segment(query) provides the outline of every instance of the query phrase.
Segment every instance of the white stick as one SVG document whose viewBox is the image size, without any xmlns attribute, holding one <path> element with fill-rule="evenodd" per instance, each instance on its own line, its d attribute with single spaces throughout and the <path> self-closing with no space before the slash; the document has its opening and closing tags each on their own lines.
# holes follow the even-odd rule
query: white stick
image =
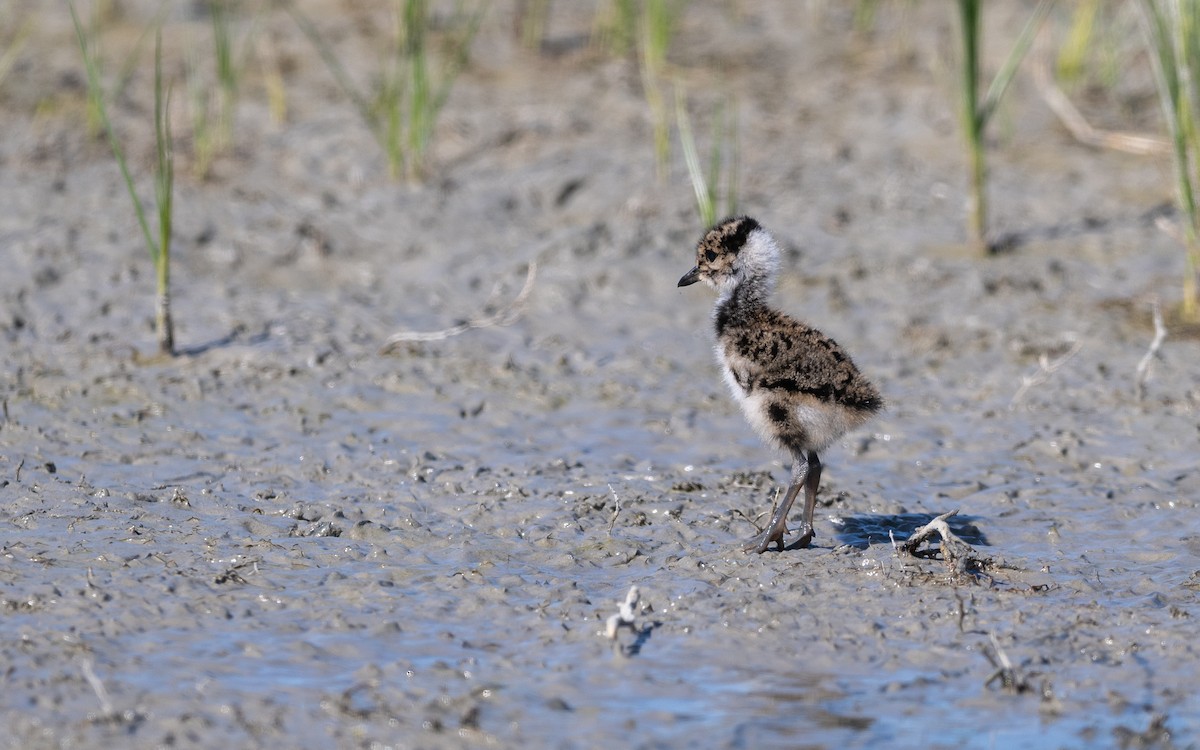
<svg viewBox="0 0 1200 750">
<path fill-rule="evenodd" d="M 517 297 L 505 308 L 490 316 L 478 316 L 458 325 L 435 331 L 424 332 L 416 331 L 401 331 L 391 335 L 380 349 L 380 353 L 387 354 L 399 344 L 409 342 L 425 342 L 441 340 L 463 333 L 469 330 L 497 326 L 507 326 L 516 321 L 532 289 L 536 279 L 537 269 L 537 261 L 529 261 L 525 282 Z"/>
<path fill-rule="evenodd" d="M 635 585 L 630 588 L 624 601 L 620 606 L 618 613 L 609 617 L 606 624 L 606 636 L 610 639 L 615 639 L 620 628 L 625 627 L 636 631 L 636 611 L 640 598 L 639 588 Z"/>
<path fill-rule="evenodd" d="M 1050 64 L 1045 55 L 1037 55 L 1031 61 L 1032 76 L 1036 87 L 1044 101 L 1074 138 L 1087 145 L 1099 148 L 1106 148 L 1139 155 L 1165 154 L 1170 152 L 1170 144 L 1159 138 L 1130 132 L 1098 130 L 1092 126 L 1056 84 L 1050 71 Z"/>
<path fill-rule="evenodd" d="M 1039 357 L 1039 369 L 1031 375 L 1021 377 L 1022 383 L 1010 402 L 1009 408 L 1013 409 L 1024 396 L 1029 389 L 1047 382 L 1052 374 L 1061 368 L 1082 349 L 1082 343 L 1075 340 L 1067 352 L 1060 357 L 1052 361 L 1045 353 Z"/>
<path fill-rule="evenodd" d="M 608 534 L 611 535 L 617 519 L 621 510 L 621 502 L 617 493 L 610 482 L 608 486 L 614 498 L 615 502 L 615 509 L 609 526 Z"/>
<path fill-rule="evenodd" d="M 94 691 L 100 702 L 103 715 L 110 716 L 114 713 L 114 708 L 106 689 L 101 681 L 96 675 L 94 671 L 90 660 L 85 660 L 81 662 L 81 670 L 85 678 Z"/>
<path fill-rule="evenodd" d="M 1163 320 L 1159 302 L 1154 300 L 1152 309 L 1155 332 L 1153 339 L 1147 351 L 1140 361 L 1136 369 L 1135 392 L 1137 398 L 1140 402 L 1145 396 L 1145 386 L 1150 374 L 1152 362 L 1157 355 L 1166 337 L 1167 332 Z"/>
</svg>

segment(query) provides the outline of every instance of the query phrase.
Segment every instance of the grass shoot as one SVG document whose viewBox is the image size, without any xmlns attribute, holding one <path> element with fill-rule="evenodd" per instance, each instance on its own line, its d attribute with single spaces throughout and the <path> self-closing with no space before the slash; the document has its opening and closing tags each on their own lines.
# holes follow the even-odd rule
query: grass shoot
<svg viewBox="0 0 1200 750">
<path fill-rule="evenodd" d="M 687 110 L 686 95 L 681 87 L 676 87 L 676 121 L 685 162 L 703 227 L 712 227 L 718 218 L 719 189 L 722 173 L 726 174 L 725 205 L 721 215 L 733 215 L 737 210 L 738 150 L 736 124 L 732 113 L 733 109 L 728 102 L 724 103 L 719 111 L 713 136 L 707 173 L 702 168 Z"/>
<path fill-rule="evenodd" d="M 667 54 L 673 36 L 678 24 L 681 6 L 674 0 L 643 0 L 639 24 L 638 45 L 641 76 L 644 94 L 650 111 L 657 171 L 660 180 L 665 179 L 670 157 L 670 133 L 668 113 L 662 90 Z"/>
<path fill-rule="evenodd" d="M 109 93 L 108 97 L 115 101 L 120 100 L 133 77 L 138 61 L 141 57 L 150 38 L 150 31 L 160 27 L 168 9 L 166 0 L 164 0 L 156 16 L 155 22 L 146 27 L 122 62 Z M 103 74 L 103 57 L 101 46 L 101 31 L 107 19 L 111 17 L 113 11 L 110 5 L 103 3 L 95 3 L 88 24 L 82 27 L 89 54 L 100 76 Z M 97 93 L 89 88 L 86 112 L 87 131 L 90 138 L 100 134 L 103 129 L 103 125 L 99 109 L 100 103 L 96 98 Z"/>
<path fill-rule="evenodd" d="M 200 179 L 207 177 L 218 148 L 217 130 L 212 123 L 212 115 L 211 90 L 205 81 L 198 56 L 194 53 L 187 56 L 185 77 L 188 107 L 191 123 L 192 173 Z"/>
<path fill-rule="evenodd" d="M 209 5 L 214 49 L 214 57 L 220 102 L 219 111 L 217 141 L 219 146 L 223 147 L 228 144 L 232 137 L 234 109 L 242 72 L 244 65 L 239 61 L 235 61 L 234 48 L 229 9 L 227 0 L 211 0 Z"/>
<path fill-rule="evenodd" d="M 961 65 L 962 82 L 961 93 L 961 116 L 966 139 L 970 170 L 971 210 L 968 229 L 973 240 L 983 249 L 987 249 L 986 164 L 984 146 L 985 131 L 1018 67 L 1029 48 L 1037 31 L 1053 6 L 1055 0 L 1040 0 L 1001 68 L 993 79 L 985 94 L 980 96 L 980 69 L 982 13 L 983 2 L 979 0 L 959 0 L 963 53 Z"/>
<path fill-rule="evenodd" d="M 214 0 L 209 4 L 212 47 L 213 77 L 207 80 L 196 55 L 188 56 L 187 79 L 188 102 L 192 129 L 192 170 L 196 176 L 203 179 L 208 176 L 214 158 L 232 145 L 237 101 L 254 37 L 254 28 L 245 34 L 240 53 L 235 53 L 232 13 L 229 0 Z"/>
<path fill-rule="evenodd" d="M 516 10 L 515 31 L 523 47 L 531 51 L 538 51 L 542 46 L 548 21 L 551 4 L 551 0 L 518 0 Z"/>
<path fill-rule="evenodd" d="M 623 57 L 637 46 L 638 32 L 638 0 L 610 0 L 609 4 L 598 9 L 593 40 L 600 48 L 608 50 L 615 57 Z"/>
<path fill-rule="evenodd" d="M 428 153 L 438 116 L 445 105 L 454 82 L 468 64 L 470 47 L 481 25 L 484 7 L 481 3 L 473 13 L 459 12 L 446 41 L 447 53 L 440 66 L 434 61 L 429 35 L 432 23 L 427 0 L 395 0 L 396 31 L 391 51 L 380 64 L 377 89 L 369 96 L 356 85 L 335 53 L 310 20 L 292 2 L 285 6 L 301 30 L 315 47 L 341 89 L 351 100 L 387 155 L 390 172 L 394 178 L 405 173 L 411 180 L 425 177 Z"/>
<path fill-rule="evenodd" d="M 3 51 L 0 55 L 0 84 L 1 86 L 14 67 L 22 50 L 30 37 L 34 27 L 33 17 L 26 17 L 18 25 L 11 19 L 0 18 L 0 25 L 10 28 L 12 32 L 4 31 L 0 39 Z"/>
<path fill-rule="evenodd" d="M 157 293 L 155 323 L 160 354 L 174 354 L 174 337 L 170 303 L 170 253 L 173 207 L 174 163 L 170 125 L 168 115 L 170 93 L 165 87 L 162 74 L 161 28 L 156 36 L 155 61 L 155 140 L 156 144 L 155 191 L 158 225 L 157 237 L 151 231 L 142 201 L 138 195 L 121 145 L 108 114 L 99 68 L 93 54 L 95 48 L 79 18 L 73 2 L 68 2 L 86 71 L 89 99 L 97 107 L 97 113 L 129 194 L 144 241 L 154 263 Z"/>
<path fill-rule="evenodd" d="M 1073 84 L 1079 81 L 1085 74 L 1088 62 L 1088 51 L 1097 33 L 1096 29 L 1100 0 L 1082 0 L 1075 7 L 1069 29 L 1058 54 L 1056 75 L 1059 80 L 1068 84 Z"/>
<path fill-rule="evenodd" d="M 1197 182 L 1200 178 L 1200 131 L 1197 124 L 1200 113 L 1200 0 L 1141 0 L 1161 102 L 1172 145 L 1177 199 L 1184 221 L 1185 269 L 1180 317 L 1191 324 L 1200 320 L 1200 213 L 1197 209 Z"/>
<path fill-rule="evenodd" d="M 257 42 L 257 56 L 262 70 L 264 86 L 272 121 L 277 124 L 286 122 L 288 115 L 288 107 L 287 92 L 284 80 L 284 74 L 279 52 L 269 33 L 261 35 Z"/>
</svg>

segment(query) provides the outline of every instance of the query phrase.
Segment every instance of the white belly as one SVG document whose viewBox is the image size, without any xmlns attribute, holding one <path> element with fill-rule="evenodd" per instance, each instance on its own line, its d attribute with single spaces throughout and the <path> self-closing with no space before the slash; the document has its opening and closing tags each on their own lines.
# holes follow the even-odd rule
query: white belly
<svg viewBox="0 0 1200 750">
<path fill-rule="evenodd" d="M 800 403 L 795 403 L 790 407 L 794 418 L 803 429 L 805 444 L 801 447 L 807 450 L 822 451 L 862 421 L 853 412 L 837 404 L 818 402 L 815 398 L 800 396 Z M 748 392 L 739 384 L 732 368 L 718 355 L 724 379 L 732 395 L 749 423 L 765 442 L 777 448 L 785 448 L 778 433 L 779 425 L 770 420 L 768 407 L 772 403 L 771 394 L 764 391 Z"/>
</svg>

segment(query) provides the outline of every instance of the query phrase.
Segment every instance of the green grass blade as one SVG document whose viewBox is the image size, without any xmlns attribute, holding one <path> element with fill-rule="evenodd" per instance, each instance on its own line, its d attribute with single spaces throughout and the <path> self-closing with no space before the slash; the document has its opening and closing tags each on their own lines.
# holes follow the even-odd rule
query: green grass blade
<svg viewBox="0 0 1200 750">
<path fill-rule="evenodd" d="M 1159 81 L 1161 103 L 1173 147 L 1176 183 L 1181 209 L 1187 217 L 1186 230 L 1190 241 L 1195 238 L 1197 213 L 1189 166 L 1189 148 L 1185 125 L 1187 117 L 1184 107 L 1184 92 L 1179 69 L 1172 21 L 1167 12 L 1154 0 L 1143 0 L 1143 8 L 1153 51 L 1154 70 Z"/>
<path fill-rule="evenodd" d="M 664 64 L 677 23 L 678 17 L 678 7 L 670 0 L 644 0 L 643 13 L 644 34 L 648 52 L 656 69 L 661 69 Z"/>
<path fill-rule="evenodd" d="M 982 245 L 985 241 L 987 221 L 986 216 L 986 195 L 985 191 L 986 171 L 982 134 L 984 119 L 980 115 L 980 102 L 978 97 L 980 6 L 979 0 L 959 0 L 960 17 L 963 46 L 961 103 L 961 116 L 971 173 L 970 182 L 972 201 L 969 229 L 974 241 Z"/>
<path fill-rule="evenodd" d="M 151 37 L 151 32 L 160 28 L 165 20 L 170 7 L 167 0 L 163 0 L 153 21 L 145 27 L 139 35 L 132 49 L 126 57 L 115 79 L 111 95 L 114 101 L 119 101 L 123 95 L 131 80 L 144 50 Z"/>
<path fill-rule="evenodd" d="M 980 129 L 984 127 L 1012 80 L 1043 22 L 1053 7 L 1055 0 L 1041 0 L 1028 20 L 1001 68 L 994 78 L 976 114 Z"/>
<path fill-rule="evenodd" d="M 487 7 L 487 3 L 480 3 L 475 12 L 471 14 L 465 32 L 454 44 L 450 61 L 446 65 L 437 94 L 433 101 L 433 111 L 438 112 L 443 108 L 455 80 L 467 66 L 470 60 L 470 48 L 481 27 Z"/>
<path fill-rule="evenodd" d="M 388 159 L 390 176 L 395 179 L 406 168 L 405 129 L 403 108 L 406 87 L 405 82 L 406 71 L 401 51 L 397 51 L 390 70 L 385 71 L 382 77 L 376 105 L 380 140 Z"/>
<path fill-rule="evenodd" d="M 660 85 L 659 76 L 660 72 L 657 59 L 651 51 L 651 44 L 647 38 L 649 34 L 647 28 L 643 26 L 638 48 L 640 63 L 639 70 L 644 94 L 650 114 L 656 163 L 656 172 L 660 181 L 665 180 L 670 158 L 670 142 L 668 113 Z"/>
<path fill-rule="evenodd" d="M 138 196 L 122 150 L 108 115 L 98 69 L 73 2 L 67 2 L 83 57 L 87 76 L 89 91 L 94 97 L 102 125 L 108 137 L 109 143 L 125 183 L 149 252 L 157 264 L 159 256 L 159 249 L 149 228 L 142 203 Z"/>
<path fill-rule="evenodd" d="M 714 201 L 708 184 L 705 179 L 700 163 L 686 107 L 685 97 L 682 87 L 677 87 L 676 92 L 676 116 L 681 144 L 688 173 L 702 222 L 705 227 L 711 227 L 716 221 Z"/>
<path fill-rule="evenodd" d="M 214 56 L 218 80 L 223 87 L 236 86 L 236 73 L 233 58 L 233 46 L 228 9 L 224 0 L 210 0 L 210 19 L 213 30 Z"/>
<path fill-rule="evenodd" d="M 1195 176 L 1197 166 L 1195 162 L 1200 145 L 1200 134 L 1196 132 L 1197 116 L 1200 112 L 1200 51 L 1200 41 L 1197 37 L 1200 32 L 1200 3 L 1196 0 L 1179 0 L 1178 40 L 1180 68 L 1188 73 L 1184 78 L 1188 85 L 1180 92 L 1183 103 L 1181 109 L 1188 114 L 1184 136 L 1189 143 L 1192 160 L 1189 172 Z"/>
<path fill-rule="evenodd" d="M 605 47 L 614 55 L 623 56 L 636 46 L 637 40 L 637 29 L 638 17 L 637 0 L 610 0 L 606 14 L 603 8 L 597 11 L 596 37 L 601 46 Z"/>
<path fill-rule="evenodd" d="M 962 92 L 964 111 L 964 125 L 972 132 L 976 132 L 979 119 L 977 115 L 979 103 L 978 93 L 979 33 L 979 0 L 959 0 L 960 17 L 963 46 L 962 79 Z"/>
<path fill-rule="evenodd" d="M 20 53 L 29 39 L 34 27 L 34 20 L 30 17 L 25 19 L 17 30 L 8 41 L 7 46 L 0 58 L 0 85 L 6 79 L 14 66 Z"/>
<path fill-rule="evenodd" d="M 724 102 L 718 110 L 716 125 L 713 130 L 712 141 L 709 156 L 709 167 L 705 181 L 707 192 L 716 212 L 718 186 L 720 182 L 723 162 L 723 147 L 727 138 L 726 129 L 726 112 Z"/>
<path fill-rule="evenodd" d="M 410 154 L 416 156 L 424 153 L 432 126 L 432 96 L 426 45 L 427 7 L 425 0 L 404 0 L 402 48 L 408 71 L 409 100 L 408 117 L 408 147 Z"/>
<path fill-rule="evenodd" d="M 1070 83 L 1078 82 L 1084 72 L 1088 49 L 1096 35 L 1096 21 L 1101 0 L 1082 0 L 1075 9 L 1071 25 L 1060 51 L 1057 62 L 1057 77 L 1062 81 Z"/>
<path fill-rule="evenodd" d="M 731 102 L 727 105 L 729 122 L 728 129 L 728 164 L 726 170 L 727 176 L 725 201 L 726 199 L 726 214 L 731 216 L 738 213 L 738 185 L 740 177 L 740 157 L 739 134 L 736 102 Z"/>
<path fill-rule="evenodd" d="M 161 28 L 156 36 L 155 63 L 155 119 L 156 165 L 155 181 L 159 226 L 159 251 L 155 259 L 157 290 L 156 326 L 160 351 L 169 354 L 174 352 L 173 324 L 170 312 L 170 255 L 173 224 L 173 201 L 174 157 L 169 115 L 170 105 L 170 89 L 164 90 L 162 71 Z"/>
<path fill-rule="evenodd" d="M 326 42 L 310 19 L 299 10 L 293 2 L 285 2 L 283 6 L 303 33 L 313 45 L 342 90 L 351 100 L 370 129 L 378 135 L 377 120 L 369 100 L 354 83 L 332 49 Z"/>
<path fill-rule="evenodd" d="M 192 132 L 191 146 L 192 156 L 192 168 L 195 175 L 202 179 L 207 176 L 214 153 L 213 132 L 210 121 L 210 92 L 199 70 L 200 65 L 195 53 L 188 54 L 186 64 L 185 85 Z"/>
<path fill-rule="evenodd" d="M 168 266 L 172 226 L 173 206 L 174 157 L 169 117 L 170 90 L 164 93 L 162 73 L 161 30 L 156 37 L 155 66 L 155 128 L 156 150 L 156 194 L 159 222 L 159 261 L 162 266 Z"/>
<path fill-rule="evenodd" d="M 1195 192 L 1196 166 L 1200 144 L 1200 137 L 1196 130 L 1197 111 L 1200 107 L 1196 78 L 1200 75 L 1200 43 L 1194 38 L 1200 24 L 1200 9 L 1196 0 L 1178 0 L 1174 3 L 1142 0 L 1141 5 L 1143 23 L 1152 52 L 1151 56 L 1159 90 L 1160 101 L 1173 146 L 1177 199 L 1181 211 L 1185 217 L 1185 271 L 1181 312 L 1184 319 L 1192 321 L 1200 319 L 1200 252 L 1200 213 L 1197 209 Z"/>
</svg>

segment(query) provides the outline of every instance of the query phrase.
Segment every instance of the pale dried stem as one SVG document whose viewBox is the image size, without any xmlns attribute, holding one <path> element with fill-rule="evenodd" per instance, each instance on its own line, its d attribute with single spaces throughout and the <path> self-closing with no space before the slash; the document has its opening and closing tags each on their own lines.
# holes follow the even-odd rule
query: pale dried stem
<svg viewBox="0 0 1200 750">
<path fill-rule="evenodd" d="M 914 532 L 909 538 L 898 544 L 893 540 L 893 545 L 896 550 L 910 555 L 916 555 L 921 545 L 935 535 L 940 538 L 940 548 L 945 565 L 956 575 L 963 573 L 973 564 L 977 564 L 986 560 L 968 543 L 956 535 L 950 528 L 946 520 L 957 515 L 960 510 L 956 509 L 938 516 Z"/>
<path fill-rule="evenodd" d="M 989 686 L 998 679 L 1003 689 L 1011 693 L 1023 693 L 1030 689 L 1030 686 L 1001 646 L 998 639 L 993 632 L 989 631 L 988 635 L 992 649 L 991 653 L 985 648 L 981 650 L 995 669 L 991 676 L 985 682 L 985 686 Z"/>
<path fill-rule="evenodd" d="M 910 554 L 915 553 L 919 546 L 934 535 L 938 535 L 943 541 L 947 539 L 954 539 L 965 545 L 950 529 L 946 521 L 958 514 L 960 510 L 956 509 L 938 516 L 915 531 L 905 540 L 897 545 L 897 550 Z"/>
<path fill-rule="evenodd" d="M 1047 382 L 1052 374 L 1061 368 L 1081 350 L 1082 342 L 1074 341 L 1067 352 L 1055 360 L 1050 360 L 1049 356 L 1045 354 L 1039 356 L 1039 369 L 1031 375 L 1023 376 L 1021 385 L 1010 401 L 1009 408 L 1014 408 L 1030 389 Z"/>
<path fill-rule="evenodd" d="M 1179 225 L 1162 216 L 1155 218 L 1155 226 L 1183 246 L 1187 247 L 1187 240 Z"/>
<path fill-rule="evenodd" d="M 608 534 L 611 536 L 613 530 L 621 509 L 621 502 L 618 494 L 610 482 L 608 487 L 615 500 L 615 508 L 610 523 Z"/>
<path fill-rule="evenodd" d="M 1088 146 L 1111 149 L 1139 155 L 1155 155 L 1171 153 L 1170 144 L 1161 138 L 1123 131 L 1108 131 L 1095 128 L 1085 118 L 1056 83 L 1052 74 L 1047 55 L 1041 54 L 1032 59 L 1031 72 L 1036 87 L 1044 101 L 1074 138 Z"/>
<path fill-rule="evenodd" d="M 640 601 L 640 589 L 635 585 L 630 588 L 624 601 L 619 607 L 618 613 L 609 617 L 606 623 L 606 636 L 610 639 L 615 639 L 619 630 L 624 627 L 637 632 L 636 622 L 637 608 Z"/>
<path fill-rule="evenodd" d="M 389 353 L 400 344 L 411 342 L 428 342 L 446 339 L 473 329 L 510 325 L 517 320 L 527 299 L 533 288 L 537 273 L 537 261 L 529 261 L 526 279 L 522 288 L 514 300 L 508 305 L 494 314 L 476 317 L 454 326 L 440 330 L 424 332 L 416 331 L 401 331 L 391 335 L 380 349 L 381 354 Z"/>
<path fill-rule="evenodd" d="M 94 672 L 92 664 L 90 660 L 83 660 L 80 665 L 83 675 L 95 693 L 101 705 L 101 711 L 104 716 L 111 716 L 114 712 L 114 708 L 107 691 L 103 683 Z"/>
<path fill-rule="evenodd" d="M 1152 362 L 1158 355 L 1160 349 L 1166 337 L 1167 332 L 1163 319 L 1159 302 L 1154 299 L 1152 311 L 1155 333 L 1149 348 L 1140 361 L 1136 369 L 1135 392 L 1137 398 L 1140 402 L 1145 396 L 1145 386 L 1150 374 Z"/>
</svg>

